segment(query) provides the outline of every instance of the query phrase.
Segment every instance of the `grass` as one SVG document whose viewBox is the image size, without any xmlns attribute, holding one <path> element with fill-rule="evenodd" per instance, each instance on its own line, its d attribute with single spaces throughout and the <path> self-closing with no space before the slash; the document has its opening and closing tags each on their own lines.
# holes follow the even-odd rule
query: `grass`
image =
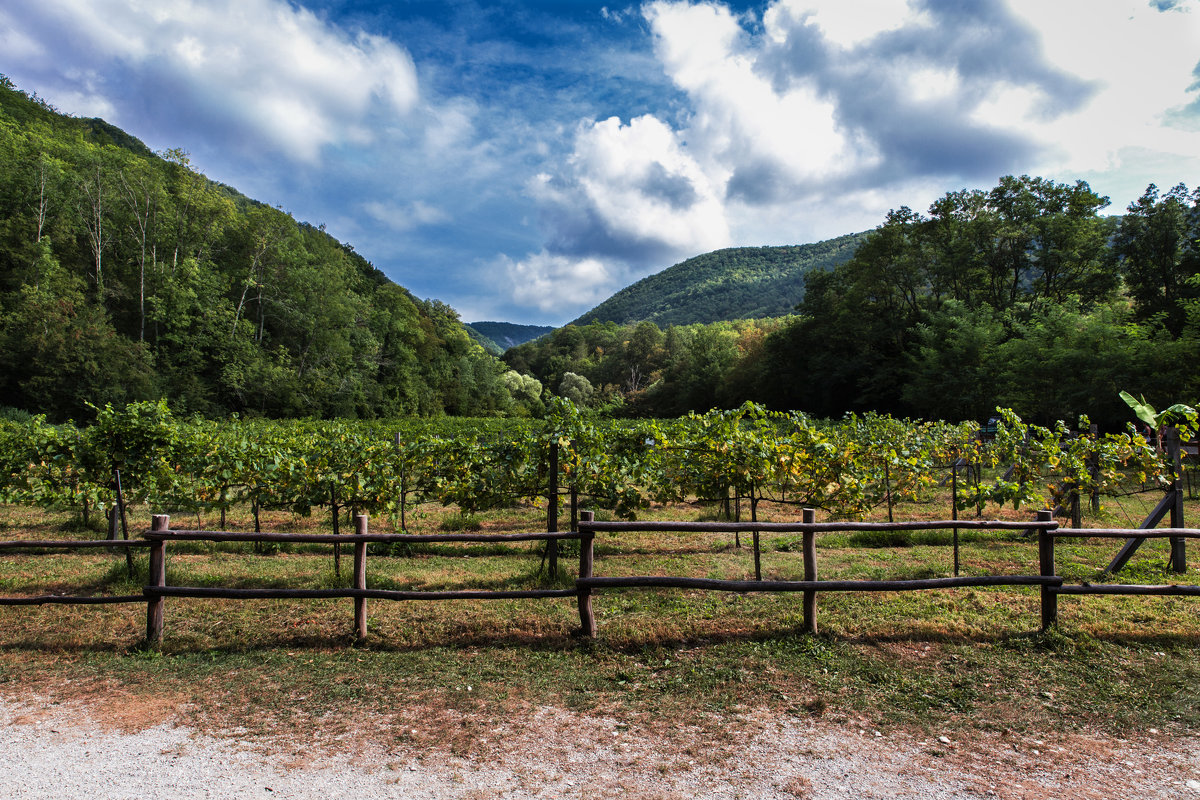
<svg viewBox="0 0 1200 800">
<path fill-rule="evenodd" d="M 589 641 L 571 636 L 578 623 L 573 600 L 370 602 L 367 641 L 352 647 L 352 600 L 288 601 L 167 600 L 166 640 L 158 651 L 139 648 L 145 622 L 143 606 L 0 607 L 0 691 L 82 694 L 113 691 L 187 706 L 216 726 L 282 730 L 316 720 L 332 731 L 368 714 L 423 714 L 422 719 L 488 719 L 544 705 L 665 722 L 750 710 L 868 721 L 873 727 L 1035 729 L 1096 728 L 1117 732 L 1148 727 L 1193 734 L 1200 726 L 1200 617 L 1195 599 L 1153 597 L 1060 597 L 1060 626 L 1040 634 L 1037 589 L 961 589 L 883 594 L 827 593 L 818 597 L 819 636 L 801 635 L 802 613 L 798 595 L 634 590 L 605 591 L 594 596 L 599 636 Z M 575 567 L 571 554 L 561 558 L 562 576 L 545 575 L 540 544 L 409 545 L 375 549 L 367 564 L 370 587 L 405 589 L 528 588 L 569 583 Z M 344 548 L 339 576 L 327 547 L 295 545 L 260 555 L 251 546 L 195 543 L 169 546 L 169 582 L 176 585 L 327 587 L 350 583 L 349 548 Z M 739 550 L 727 534 L 624 533 L 597 537 L 597 575 L 655 574 L 731 578 L 754 576 L 748 535 Z M 948 531 L 923 531 L 895 539 L 836 533 L 817 538 L 821 578 L 889 578 L 949 575 L 953 564 Z M 89 551 L 66 554 L 0 553 L 0 594 L 135 594 L 145 579 L 146 555 L 140 551 L 132 579 L 121 556 Z M 963 574 L 1037 574 L 1037 543 L 1011 533 L 962 532 L 960 539 Z M 0 537 L 29 539 L 92 537 L 68 516 L 0 506 Z M 1060 541 L 1057 570 L 1069 581 L 1096 581 L 1120 544 L 1109 539 Z M 1124 583 L 1200 582 L 1195 566 L 1182 576 L 1166 572 L 1167 543 L 1147 541 L 1120 577 Z M 764 578 L 793 579 L 803 576 L 801 555 L 791 537 L 762 535 Z M 530 507 L 473 515 L 483 532 L 527 531 L 545 527 L 544 510 Z M 262 524 L 274 531 L 326 531 L 330 520 L 274 512 Z M 452 531 L 458 510 L 424 506 L 410 532 Z M 476 745 L 468 727 L 417 726 L 465 755 Z M 936 518 L 944 497 L 897 509 L 897 519 Z M 711 510 L 684 505 L 649 510 L 654 519 L 692 519 Z M 798 519 L 799 510 L 762 506 L 760 519 Z M 1125 498 L 1126 513 L 1144 515 L 1156 497 Z M 247 512 L 231 515 L 229 529 L 252 528 Z M 1085 518 L 1085 524 L 1110 527 L 1115 521 L 1103 514 Z M 1200 509 L 1189 501 L 1188 519 Z"/>
</svg>

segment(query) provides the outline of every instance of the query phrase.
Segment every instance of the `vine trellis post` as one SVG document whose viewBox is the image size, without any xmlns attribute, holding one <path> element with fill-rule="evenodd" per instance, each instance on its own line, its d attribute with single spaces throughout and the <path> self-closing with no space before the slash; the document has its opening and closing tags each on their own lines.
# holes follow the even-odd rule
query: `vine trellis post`
<svg viewBox="0 0 1200 800">
<path fill-rule="evenodd" d="M 1169 514 L 1171 528 L 1184 528 L 1184 522 L 1181 447 L 1179 430 L 1173 426 L 1164 429 L 1162 438 L 1167 450 L 1172 476 L 1171 484 L 1162 499 L 1138 527 L 1142 529 L 1155 528 Z M 1145 539 L 1140 537 L 1129 539 L 1106 568 L 1106 572 L 1115 574 L 1123 568 Z M 1177 575 L 1186 572 L 1186 540 L 1182 537 L 1170 537 L 1170 567 Z"/>
</svg>

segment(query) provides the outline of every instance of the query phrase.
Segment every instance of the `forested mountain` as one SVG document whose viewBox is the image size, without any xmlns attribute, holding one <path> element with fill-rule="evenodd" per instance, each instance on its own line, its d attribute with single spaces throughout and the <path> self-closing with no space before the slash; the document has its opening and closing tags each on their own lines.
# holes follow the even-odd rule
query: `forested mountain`
<svg viewBox="0 0 1200 800">
<path fill-rule="evenodd" d="M 798 315 L 782 319 L 659 328 L 654 322 L 571 325 L 507 352 L 503 358 L 516 370 L 534 376 L 552 390 L 598 405 L 639 414 L 669 414 L 756 401 L 824 416 L 869 410 L 923 418 L 984 419 L 1002 405 L 1045 425 L 1061 418 L 1074 425 L 1081 413 L 1111 430 L 1132 418 L 1117 393 L 1126 389 L 1158 407 L 1200 399 L 1200 375 L 1194 364 L 1200 348 L 1200 192 L 1180 184 L 1163 193 L 1154 184 L 1119 217 L 1101 215 L 1109 203 L 1083 182 L 1060 184 L 1042 178 L 1008 176 L 991 189 L 951 192 L 931 205 L 927 215 L 901 207 L 865 237 L 849 259 L 830 270 L 810 271 Z"/>
<path fill-rule="evenodd" d="M 496 345 L 500 352 L 540 337 L 554 330 L 553 326 L 524 325 L 506 322 L 487 321 L 469 323 L 469 327 L 488 339 Z"/>
<path fill-rule="evenodd" d="M 351 416 L 526 413 L 540 407 L 529 380 L 511 373 L 472 340 L 452 309 L 436 301 L 421 301 L 390 281 L 349 246 L 279 210 L 254 201 L 193 171 L 183 151 L 152 153 L 141 142 L 103 121 L 65 117 L 0 76 L 0 405 L 61 418 L 87 418 L 91 405 L 166 397 L 178 411 L 215 415 L 237 412 L 275 416 Z"/>
<path fill-rule="evenodd" d="M 614 322 L 621 324 L 650 321 L 662 326 L 784 316 L 791 313 L 804 296 L 805 276 L 810 271 L 828 270 L 849 259 L 866 234 L 847 235 L 813 244 L 790 246 L 730 248 L 696 256 L 628 286 L 574 321 L 576 325 L 592 322 Z"/>
</svg>

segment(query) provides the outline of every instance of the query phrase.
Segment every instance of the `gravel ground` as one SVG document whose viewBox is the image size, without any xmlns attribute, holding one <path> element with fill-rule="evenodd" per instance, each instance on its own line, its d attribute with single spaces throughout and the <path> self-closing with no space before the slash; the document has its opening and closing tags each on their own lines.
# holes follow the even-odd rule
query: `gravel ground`
<svg viewBox="0 0 1200 800">
<path fill-rule="evenodd" d="M 255 738 L 233 732 L 213 735 L 188 727 L 186 709 L 161 712 L 157 724 L 130 724 L 129 715 L 76 701 L 58 704 L 46 698 L 0 698 L 0 797 L 12 799 L 111 800 L 155 798 L 362 798 L 649 798 L 1032 798 L 1036 797 L 1200 799 L 1200 739 L 1164 736 L 1153 730 L 1133 741 L 1081 735 L 1062 737 L 985 733 L 966 738 L 891 731 L 887 736 L 850 721 L 742 717 L 729 723 L 655 733 L 617 720 L 546 707 L 531 709 L 519 719 L 495 720 L 493 743 L 468 760 L 437 746 L 403 744 L 391 720 L 381 719 L 368 730 L 334 736 L 332 741 L 308 741 L 296 731 Z"/>
</svg>

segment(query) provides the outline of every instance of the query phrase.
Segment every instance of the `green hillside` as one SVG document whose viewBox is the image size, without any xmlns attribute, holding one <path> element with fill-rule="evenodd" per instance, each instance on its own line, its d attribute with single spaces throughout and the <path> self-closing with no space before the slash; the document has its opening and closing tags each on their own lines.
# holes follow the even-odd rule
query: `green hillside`
<svg viewBox="0 0 1200 800">
<path fill-rule="evenodd" d="M 525 325 L 506 322 L 490 321 L 470 322 L 468 327 L 474 330 L 494 344 L 500 352 L 540 337 L 554 330 L 552 326 Z"/>
<path fill-rule="evenodd" d="M 89 405 L 166 398 L 180 411 L 220 416 L 231 412 L 275 416 L 359 416 L 528 413 L 513 398 L 503 377 L 506 368 L 472 339 L 451 308 L 437 301 L 420 301 L 324 231 L 193 172 L 182 150 L 153 154 L 142 142 L 102 120 L 66 117 L 0 75 L 0 405 L 61 419 L 89 417 Z"/>
<path fill-rule="evenodd" d="M 572 324 L 584 324 L 595 321 L 623 324 L 651 320 L 660 326 L 775 317 L 791 313 L 804 296 L 804 275 L 811 270 L 829 270 L 848 260 L 868 234 L 855 233 L 817 243 L 797 246 L 747 247 L 724 249 L 695 257 L 632 284 L 575 320 Z"/>
</svg>

